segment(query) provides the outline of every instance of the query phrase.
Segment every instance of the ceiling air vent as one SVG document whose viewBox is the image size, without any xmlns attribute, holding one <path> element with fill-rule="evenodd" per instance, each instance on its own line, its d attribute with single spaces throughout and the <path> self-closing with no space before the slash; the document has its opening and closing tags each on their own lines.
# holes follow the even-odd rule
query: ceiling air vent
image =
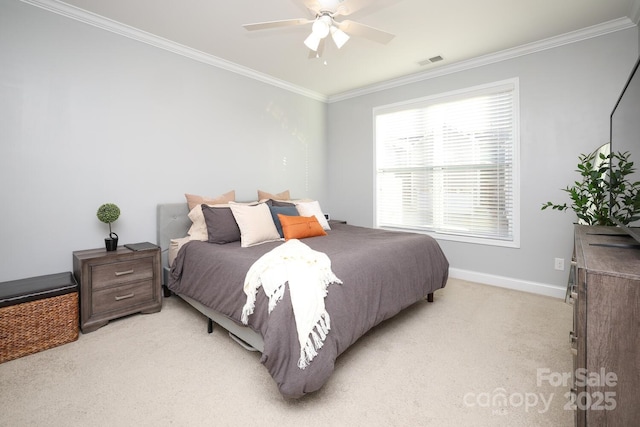
<svg viewBox="0 0 640 427">
<path fill-rule="evenodd" d="M 443 57 L 439 55 L 424 60 L 417 63 L 421 66 L 424 66 L 430 64 L 444 60 L 443 59 Z"/>
</svg>

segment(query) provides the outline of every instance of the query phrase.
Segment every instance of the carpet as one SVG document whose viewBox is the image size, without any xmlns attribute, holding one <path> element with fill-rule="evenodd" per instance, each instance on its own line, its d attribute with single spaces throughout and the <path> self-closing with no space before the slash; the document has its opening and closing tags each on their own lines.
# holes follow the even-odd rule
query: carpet
<svg viewBox="0 0 640 427">
<path fill-rule="evenodd" d="M 209 336 L 205 318 L 178 297 L 165 298 L 160 313 L 124 317 L 63 346 L 0 364 L 0 426 L 236 426 L 241 425 L 284 426 L 571 426 L 574 414 L 566 408 L 569 384 L 549 384 L 546 374 L 571 372 L 571 360 L 568 337 L 572 322 L 571 307 L 554 298 L 451 279 L 445 288 L 436 292 L 433 304 L 423 300 L 370 331 L 338 358 L 334 374 L 321 390 L 295 401 L 282 398 L 267 371 L 259 362 L 260 354 L 242 349 L 219 326 Z"/>
</svg>

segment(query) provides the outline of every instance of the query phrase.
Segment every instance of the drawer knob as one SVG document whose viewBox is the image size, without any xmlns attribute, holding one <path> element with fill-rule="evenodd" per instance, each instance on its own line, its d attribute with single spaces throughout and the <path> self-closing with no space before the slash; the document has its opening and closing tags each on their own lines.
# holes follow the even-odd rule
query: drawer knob
<svg viewBox="0 0 640 427">
<path fill-rule="evenodd" d="M 130 298 L 134 297 L 135 295 L 134 293 L 130 293 L 130 294 L 119 296 L 115 296 L 115 300 L 118 301 L 119 301 Z"/>
<path fill-rule="evenodd" d="M 577 350 L 576 346 L 577 344 L 578 338 L 573 331 L 570 331 L 570 348 L 572 355 L 577 356 Z"/>
<path fill-rule="evenodd" d="M 576 343 L 578 340 L 578 338 L 574 331 L 570 331 L 569 336 L 570 334 L 570 342 L 572 345 Z"/>
<path fill-rule="evenodd" d="M 131 274 L 135 271 L 132 269 L 130 269 L 130 270 L 118 272 L 115 272 L 115 274 L 116 276 L 120 276 L 130 274 Z"/>
</svg>

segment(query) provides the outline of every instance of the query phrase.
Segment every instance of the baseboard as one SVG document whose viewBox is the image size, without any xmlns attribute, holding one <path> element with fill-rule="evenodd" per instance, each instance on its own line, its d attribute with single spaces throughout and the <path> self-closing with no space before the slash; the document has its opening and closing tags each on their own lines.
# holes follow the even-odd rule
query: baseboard
<svg viewBox="0 0 640 427">
<path fill-rule="evenodd" d="M 506 277 L 487 274 L 453 268 L 449 268 L 449 276 L 454 278 L 494 286 L 515 290 L 532 293 L 564 299 L 566 292 L 566 288 L 561 288 L 556 286 Z"/>
</svg>

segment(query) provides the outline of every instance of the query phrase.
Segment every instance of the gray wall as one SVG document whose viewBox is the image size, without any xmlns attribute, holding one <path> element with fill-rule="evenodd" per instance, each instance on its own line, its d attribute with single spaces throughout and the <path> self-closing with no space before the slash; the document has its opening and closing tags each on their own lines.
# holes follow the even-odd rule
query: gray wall
<svg viewBox="0 0 640 427">
<path fill-rule="evenodd" d="M 497 63 L 329 104 L 328 119 L 329 157 L 329 184 L 332 215 L 358 225 L 373 226 L 373 107 L 515 77 L 519 78 L 520 91 L 521 229 L 521 248 L 513 249 L 445 241 L 439 241 L 451 263 L 453 276 L 501 284 L 505 286 L 559 295 L 558 289 L 566 286 L 568 271 L 554 271 L 554 257 L 564 258 L 568 267 L 572 248 L 572 223 L 577 219 L 572 212 L 540 211 L 541 204 L 547 201 L 562 202 L 568 199 L 561 189 L 579 177 L 575 172 L 578 154 L 588 152 L 609 140 L 609 114 L 637 57 L 638 49 L 638 31 L 634 28 Z"/>
<path fill-rule="evenodd" d="M 561 189 L 576 178 L 574 171 L 578 154 L 592 149 L 608 139 L 608 115 L 638 53 L 639 35 L 635 28 L 494 64 L 325 105 L 321 102 L 205 64 L 33 7 L 17 0 L 0 0 L 0 198 L 2 205 L 0 264 L 0 281 L 70 270 L 72 250 L 100 247 L 108 229 L 94 217 L 99 204 L 117 202 L 123 213 L 114 226 L 122 242 L 155 241 L 155 211 L 157 203 L 183 201 L 185 192 L 214 196 L 235 188 L 239 200 L 255 199 L 257 189 L 276 192 L 289 188 L 294 196 L 319 198 L 326 211 L 353 224 L 369 226 L 373 224 L 373 107 L 513 77 L 520 78 L 521 134 L 521 249 L 511 249 L 441 241 L 455 275 L 528 290 L 548 286 L 558 290 L 565 285 L 567 273 L 553 270 L 553 257 L 570 259 L 573 213 L 540 212 L 542 202 L 565 200 Z"/>
<path fill-rule="evenodd" d="M 122 242 L 155 241 L 155 213 L 158 202 L 184 202 L 184 192 L 213 196 L 235 188 L 239 200 L 255 200 L 257 188 L 275 193 L 289 188 L 294 197 L 326 198 L 326 104 L 285 90 L 171 53 L 43 10 L 15 0 L 0 0 L 0 202 L 2 206 L 0 264 L 0 281 L 72 270 L 72 251 L 103 246 L 109 228 L 95 217 L 98 206 L 106 202 L 118 203 L 123 214 L 112 226 Z"/>
</svg>

